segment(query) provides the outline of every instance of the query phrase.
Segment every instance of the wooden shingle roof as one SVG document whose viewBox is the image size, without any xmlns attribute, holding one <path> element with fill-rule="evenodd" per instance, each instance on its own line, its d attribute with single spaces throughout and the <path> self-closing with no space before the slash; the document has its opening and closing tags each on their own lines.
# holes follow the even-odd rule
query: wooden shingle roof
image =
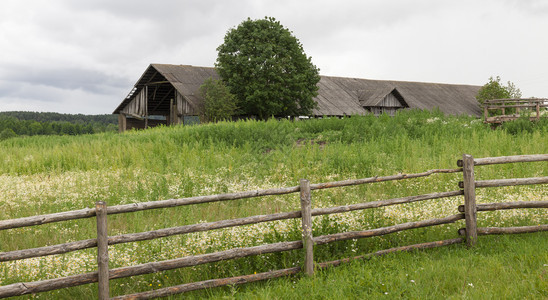
<svg viewBox="0 0 548 300">
<path fill-rule="evenodd" d="M 368 106 L 380 98 L 385 96 L 395 88 L 410 108 L 430 110 L 436 108 L 445 113 L 455 115 L 462 114 L 480 116 L 482 112 L 475 97 L 481 86 L 447 84 L 416 82 L 376 80 L 326 76 L 322 76 L 318 86 L 318 95 L 314 100 L 318 103 L 318 107 L 312 111 L 314 116 L 326 116 L 363 115 L 368 113 L 364 106 Z M 159 74 L 168 81 L 190 104 L 196 107 L 201 100 L 199 96 L 199 87 L 209 77 L 219 79 L 218 75 L 214 68 L 208 67 L 198 67 L 185 65 L 151 64 L 139 80 L 130 94 L 123 101 L 113 113 L 118 114 L 124 106 L 131 101 L 133 95 L 137 94 L 146 84 L 152 80 L 153 74 Z"/>
<path fill-rule="evenodd" d="M 417 82 L 395 81 L 376 80 L 322 76 L 320 83 L 319 98 L 324 97 L 329 97 L 325 99 L 335 106 L 344 106 L 351 102 L 363 109 L 363 106 L 374 106 L 381 97 L 385 96 L 395 88 L 410 108 L 423 109 L 430 110 L 436 108 L 445 113 L 454 115 L 463 114 L 477 116 L 481 116 L 481 110 L 475 97 L 481 86 L 446 84 Z M 319 101 L 319 106 L 314 113 L 320 114 L 330 110 L 323 107 Z M 333 87 L 327 93 L 321 88 L 326 86 Z M 355 99 L 350 99 L 346 96 L 351 90 Z M 336 97 L 342 93 L 344 97 Z"/>
</svg>

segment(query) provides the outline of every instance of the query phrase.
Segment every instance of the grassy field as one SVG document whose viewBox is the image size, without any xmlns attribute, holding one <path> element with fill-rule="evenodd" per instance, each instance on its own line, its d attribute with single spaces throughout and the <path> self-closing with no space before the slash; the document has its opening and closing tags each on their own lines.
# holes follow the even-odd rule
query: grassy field
<svg viewBox="0 0 548 300">
<path fill-rule="evenodd" d="M 454 168 L 464 152 L 479 157 L 548 153 L 548 122 L 512 124 L 494 131 L 477 119 L 466 117 L 447 117 L 437 112 L 408 111 L 393 117 L 360 117 L 299 121 L 244 121 L 187 127 L 159 128 L 121 134 L 112 133 L 78 136 L 40 136 L 8 139 L 0 143 L 0 220 L 92 207 L 100 199 L 111 205 L 297 185 L 300 178 L 309 179 L 312 183 L 425 171 L 430 169 Z M 255 284 L 189 293 L 189 298 L 319 298 L 392 297 L 411 298 L 522 298 L 543 299 L 547 297 L 548 234 L 540 233 L 527 235 L 480 237 L 479 247 L 471 251 L 460 244 L 441 249 L 396 254 L 322 271 L 315 278 L 293 277 Z M 247 226 L 109 247 L 111 268 L 278 241 L 300 240 L 299 221 L 293 220 Z M 297 193 L 283 196 L 240 200 L 109 216 L 109 235 L 114 235 L 253 215 L 295 210 L 300 207 Z M 278 253 L 119 280 L 111 281 L 112 295 L 136 292 L 193 281 L 245 274 L 295 266 L 302 263 L 301 251 Z M 455 197 L 365 211 L 314 218 L 314 235 L 364 229 L 455 214 L 462 197 Z M 461 179 L 457 173 L 403 181 L 333 189 L 313 192 L 313 207 L 325 207 L 458 189 L 457 184 Z M 66 254 L 0 264 L 0 284 L 38 280 L 95 271 L 95 248 Z M 456 237 L 456 232 L 464 223 L 449 225 L 315 247 L 316 261 L 339 259 L 391 247 Z M 0 252 L 93 238 L 95 233 L 94 218 L 0 231 Z M 547 224 L 547 212 L 537 209 L 480 213 L 479 226 L 506 226 Z M 477 167 L 476 179 L 487 179 L 547 176 L 548 162 Z M 478 202 L 498 202 L 548 199 L 546 185 L 478 190 Z M 96 284 L 34 295 L 45 299 L 96 298 Z"/>
</svg>

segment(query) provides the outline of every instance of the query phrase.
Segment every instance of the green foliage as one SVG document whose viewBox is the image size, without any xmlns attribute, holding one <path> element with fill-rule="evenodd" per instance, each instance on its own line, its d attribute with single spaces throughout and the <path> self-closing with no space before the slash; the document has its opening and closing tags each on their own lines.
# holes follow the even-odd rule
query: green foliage
<svg viewBox="0 0 548 300">
<path fill-rule="evenodd" d="M 254 20 L 248 19 L 237 27 L 229 30 L 224 39 L 224 43 L 218 47 L 218 57 L 216 63 L 217 71 L 232 93 L 237 97 L 239 113 L 256 116 L 260 119 L 264 119 L 274 116 L 284 117 L 288 116 L 309 115 L 317 104 L 313 99 L 317 94 L 318 87 L 316 86 L 320 79 L 319 70 L 305 54 L 302 46 L 296 37 L 273 18 Z"/>
<path fill-rule="evenodd" d="M 516 87 L 514 83 L 508 81 L 506 86 L 502 85 L 500 76 L 495 77 L 497 78 L 490 77 L 489 82 L 484 85 L 478 92 L 476 97 L 481 107 L 486 100 L 501 99 L 516 99 L 522 96 L 520 89 Z M 510 114 L 516 110 L 513 108 L 508 108 L 505 113 Z M 490 111 L 490 114 L 500 114 L 500 111 Z"/>
<path fill-rule="evenodd" d="M 100 135 L 55 137 L 24 139 L 10 139 L 10 143 L 3 143 L 2 153 L 7 153 L 4 160 L 0 160 L 0 172 L 30 173 L 49 172 L 83 171 L 106 168 L 123 168 L 130 166 L 162 173 L 183 172 L 189 168 L 215 170 L 229 164 L 251 165 L 254 172 L 268 174 L 268 167 L 275 168 L 277 164 L 287 159 L 294 159 L 299 161 L 284 170 L 288 172 L 284 177 L 298 180 L 305 170 L 299 166 L 314 160 L 321 160 L 324 174 L 335 172 L 360 176 L 375 175 L 372 165 L 378 164 L 389 170 L 397 171 L 403 169 L 421 171 L 420 165 L 430 160 L 429 168 L 440 168 L 437 162 L 444 161 L 448 164 L 465 152 L 475 155 L 505 155 L 531 153 L 548 153 L 544 137 L 547 127 L 536 127 L 531 133 L 515 136 L 504 130 L 493 131 L 479 120 L 468 116 L 444 116 L 438 112 L 403 110 L 394 117 L 355 116 L 343 119 L 334 118 L 314 119 L 296 122 L 285 120 L 223 122 L 170 130 L 155 128 L 142 132 L 128 132 L 122 135 L 111 133 Z M 417 155 L 423 155 L 421 162 L 401 159 L 407 157 L 409 152 L 418 152 Z M 320 145 L 329 145 L 321 152 L 315 152 Z M 481 140 L 490 141 L 493 145 L 482 144 Z M 33 155 L 33 160 L 23 160 L 28 155 Z M 503 144 L 505 148 L 501 149 L 494 144 Z M 42 151 L 45 147 L 56 151 Z M 296 146 L 303 150 L 294 151 Z M 310 148 L 311 152 L 302 152 Z"/>
<path fill-rule="evenodd" d="M 17 137 L 17 134 L 10 128 L 6 128 L 0 132 L 0 141 L 15 137 Z"/>
<path fill-rule="evenodd" d="M 23 112 L 18 111 L 14 112 L 0 112 L 0 132 L 6 129 L 10 129 L 19 136 L 50 135 L 70 135 L 89 134 L 110 131 L 117 131 L 117 116 L 113 115 L 79 115 L 51 113 Z"/>
<path fill-rule="evenodd" d="M 11 111 L 9 112 L 0 112 L 0 117 L 13 117 L 19 120 L 27 120 L 41 122 L 64 122 L 85 124 L 90 123 L 99 123 L 107 125 L 110 124 L 117 125 L 118 121 L 117 115 L 110 114 L 96 115 L 71 114 L 67 114 L 48 112 L 40 112 L 18 111 Z"/>
<path fill-rule="evenodd" d="M 226 120 L 231 120 L 237 109 L 235 96 L 231 94 L 227 87 L 221 80 L 216 80 L 209 77 L 200 87 L 200 94 L 204 101 L 202 112 L 203 117 L 206 122 L 214 122 Z"/>
<path fill-rule="evenodd" d="M 517 98 L 521 98 L 521 93 L 520 89 L 515 87 L 514 83 L 508 81 L 506 86 L 502 85 L 500 76 L 495 77 L 497 78 L 490 77 L 489 82 L 484 85 L 478 92 L 476 98 L 481 106 L 485 100 L 500 99 Z"/>
<path fill-rule="evenodd" d="M 524 114 L 517 119 L 512 121 L 504 122 L 501 126 L 503 130 L 513 135 L 517 135 L 527 133 L 531 133 L 535 131 L 548 133 L 548 118 L 543 117 L 536 121 L 531 121 L 528 114 Z"/>
<path fill-rule="evenodd" d="M 313 277 L 299 276 L 279 279 L 257 284 L 237 286 L 233 289 L 215 289 L 210 291 L 185 294 L 186 299 L 197 299 L 201 297 L 209 297 L 215 299 L 229 298 L 240 299 L 540 299 L 546 299 L 548 295 L 548 282 L 546 278 L 546 264 L 548 240 L 545 233 L 504 236 L 483 236 L 475 249 L 468 249 L 464 246 L 454 246 L 374 257 L 349 263 L 336 268 L 318 269 Z"/>
</svg>

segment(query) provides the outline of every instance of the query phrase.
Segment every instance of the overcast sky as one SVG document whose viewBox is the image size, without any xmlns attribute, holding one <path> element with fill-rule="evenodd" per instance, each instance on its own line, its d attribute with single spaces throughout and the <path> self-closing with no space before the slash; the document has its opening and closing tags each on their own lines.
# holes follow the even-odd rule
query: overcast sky
<svg viewBox="0 0 548 300">
<path fill-rule="evenodd" d="M 503 82 L 512 81 L 521 89 L 524 97 L 548 97 L 548 0 L 475 0 L 471 1 L 439 0 L 312 0 L 308 1 L 286 0 L 269 1 L 261 0 L 155 0 L 2 0 L 0 15 L 0 111 L 20 110 L 91 114 L 107 114 L 112 112 L 129 92 L 150 63 L 180 64 L 213 67 L 217 56 L 216 48 L 222 43 L 225 33 L 249 17 L 255 19 L 271 16 L 278 20 L 300 40 L 306 52 L 323 75 L 377 79 L 483 85 L 492 76 L 501 76 Z"/>
</svg>

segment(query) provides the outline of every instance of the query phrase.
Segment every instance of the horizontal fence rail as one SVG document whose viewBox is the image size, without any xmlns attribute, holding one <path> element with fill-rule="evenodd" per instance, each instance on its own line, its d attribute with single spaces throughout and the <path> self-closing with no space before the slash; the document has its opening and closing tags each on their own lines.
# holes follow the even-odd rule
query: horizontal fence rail
<svg viewBox="0 0 548 300">
<path fill-rule="evenodd" d="M 485 109 L 490 110 L 499 110 L 505 108 L 526 108 L 524 109 L 530 108 L 534 108 L 538 107 L 541 108 L 548 107 L 548 105 L 544 104 L 526 104 L 522 103 L 520 104 L 513 104 L 495 105 L 491 105 L 485 106 Z"/>
<path fill-rule="evenodd" d="M 292 186 L 294 187 L 279 188 L 232 193 L 204 196 L 154 201 L 113 206 L 107 207 L 107 214 L 119 214 L 154 209 L 164 208 L 214 202 L 277 195 L 296 193 L 300 191 L 300 186 Z M 13 219 L 0 221 L 0 230 L 11 229 L 45 224 L 55 222 L 94 217 L 96 214 L 95 208 L 88 208 L 79 210 Z M 438 173 L 452 173 L 461 172 L 461 169 L 440 169 L 414 174 L 401 174 L 381 177 L 377 176 L 363 179 L 338 181 L 326 183 L 315 184 L 311 184 L 310 189 L 314 190 L 348 186 L 407 179 L 425 177 Z"/>
<path fill-rule="evenodd" d="M 474 180 L 474 166 L 511 163 L 548 161 L 548 154 L 537 154 L 473 159 L 469 154 L 457 162 L 458 169 L 436 169 L 420 173 L 406 174 L 312 184 L 305 180 L 298 186 L 175 199 L 111 206 L 98 202 L 94 208 L 0 221 L 0 230 L 39 225 L 48 223 L 93 217 L 97 218 L 97 238 L 43 247 L 5 252 L 0 253 L 0 261 L 9 261 L 70 252 L 95 247 L 99 249 L 98 259 L 99 271 L 53 279 L 0 286 L 0 298 L 37 293 L 99 282 L 99 299 L 109 299 L 109 280 L 147 274 L 227 260 L 263 254 L 305 249 L 305 266 L 248 275 L 189 283 L 136 294 L 118 296 L 113 299 L 145 299 L 171 295 L 193 290 L 233 284 L 238 284 L 296 274 L 303 271 L 312 276 L 314 272 L 313 246 L 353 239 L 359 239 L 385 235 L 412 229 L 454 223 L 464 219 L 467 227 L 458 230 L 459 238 L 391 248 L 364 255 L 316 264 L 316 268 L 336 266 L 349 261 L 393 252 L 432 248 L 466 242 L 468 246 L 474 246 L 478 235 L 528 233 L 548 230 L 548 225 L 495 228 L 477 228 L 477 212 L 509 209 L 548 208 L 548 201 L 529 201 L 475 204 L 475 188 L 541 184 L 548 184 L 548 177 L 483 180 Z M 296 218 L 302 218 L 303 234 L 302 241 L 286 241 L 251 247 L 238 248 L 162 261 L 150 262 L 133 266 L 108 269 L 108 245 L 142 241 L 178 235 L 252 224 Z M 301 210 L 297 211 L 255 216 L 175 227 L 106 237 L 106 215 L 154 209 L 276 195 L 281 195 L 300 192 Z M 382 207 L 464 195 L 464 204 L 458 207 L 459 214 L 427 220 L 416 221 L 365 230 L 313 236 L 310 217 Z M 310 191 L 331 188 L 425 177 L 441 173 L 463 173 L 464 181 L 457 183 L 462 190 L 434 193 L 332 207 L 311 209 Z"/>
<path fill-rule="evenodd" d="M 475 181 L 475 187 L 478 188 L 497 187 L 510 186 L 529 185 L 544 184 L 548 183 L 548 177 L 538 177 L 534 178 L 523 178 L 505 179 L 485 180 L 479 181 Z M 464 187 L 464 183 L 459 181 L 459 187 L 462 188 Z"/>
<path fill-rule="evenodd" d="M 478 235 L 491 235 L 510 234 L 531 233 L 535 232 L 548 231 L 548 224 L 542 225 L 529 226 L 511 227 L 487 227 L 477 228 Z M 466 235 L 466 228 L 462 228 L 457 232 L 461 235 Z"/>
<path fill-rule="evenodd" d="M 256 255 L 301 249 L 303 246 L 303 241 L 294 241 L 290 242 L 282 242 L 245 248 L 236 248 L 229 250 L 157 262 L 153 262 L 127 267 L 116 268 L 109 271 L 109 279 L 113 279 L 129 277 L 148 274 L 180 268 L 193 266 L 225 260 L 239 258 Z M 385 235 L 388 234 L 410 229 L 453 223 L 464 218 L 464 214 L 458 214 L 449 217 L 422 221 L 410 222 L 386 227 L 363 231 L 357 231 L 314 237 L 313 240 L 315 245 L 321 245 L 333 242 L 354 239 Z M 7 296 L 22 295 L 53 290 L 58 289 L 60 284 L 66 284 L 71 287 L 91 283 L 98 282 L 97 272 L 90 273 L 43 281 L 21 283 L 0 287 L 0 297 L 6 297 L 3 293 L 4 288 L 12 293 L 18 292 Z"/>
<path fill-rule="evenodd" d="M 533 105 L 525 104 L 510 104 L 506 105 L 500 105 L 486 106 L 485 109 L 490 110 L 499 110 L 505 108 L 534 108 L 538 107 L 541 108 L 548 107 L 548 105 L 539 105 L 531 104 Z"/>
<path fill-rule="evenodd" d="M 314 239 L 315 244 L 321 245 L 333 242 L 354 239 L 377 236 L 384 235 L 401 231 L 411 229 L 426 227 L 445 224 L 453 223 L 459 220 L 464 219 L 464 214 L 458 214 L 451 216 L 447 217 L 438 219 L 434 219 L 422 221 L 410 222 L 386 227 L 373 229 L 364 231 L 360 231 L 346 232 L 316 237 Z"/>
<path fill-rule="evenodd" d="M 521 117 L 521 111 L 526 110 L 526 115 L 522 116 L 532 121 L 539 121 L 542 114 L 541 111 L 548 107 L 548 99 L 496 99 L 492 100 L 486 100 L 483 104 L 484 123 L 503 123 L 503 122 L 516 120 Z M 500 115 L 489 116 L 489 111 L 500 111 Z M 534 115 L 530 114 L 534 111 Z M 510 115 L 506 113 L 510 111 Z"/>
<path fill-rule="evenodd" d="M 184 284 L 145 292 L 119 296 L 112 298 L 116 300 L 125 299 L 147 299 L 159 297 L 164 297 L 179 293 L 208 288 L 219 287 L 229 285 L 249 283 L 257 281 L 276 278 L 284 276 L 293 275 L 301 272 L 301 267 L 294 267 L 285 269 L 266 272 L 262 273 L 219 279 L 212 279 L 204 281 Z M 375 256 L 379 256 L 395 252 L 408 251 L 420 249 L 427 249 L 461 243 L 464 242 L 462 238 L 453 239 L 412 245 L 381 250 L 376 252 L 344 259 L 320 263 L 315 267 L 322 269 L 341 265 L 343 263 L 347 263 L 351 261 L 363 259 Z"/>
<path fill-rule="evenodd" d="M 479 204 L 476 205 L 477 211 L 489 211 L 502 210 L 510 209 L 533 208 L 548 208 L 548 201 L 519 201 L 517 202 L 491 203 Z M 464 212 L 464 205 L 460 205 L 458 208 L 459 212 Z"/>
<path fill-rule="evenodd" d="M 548 177 L 538 177 L 534 178 L 524 178 L 506 179 L 490 180 L 486 180 L 476 181 L 475 184 L 476 188 L 497 187 L 510 186 L 529 185 L 544 184 L 548 183 Z"/>
<path fill-rule="evenodd" d="M 499 227 L 492 227 L 478 228 L 478 234 L 482 235 L 499 234 L 511 234 L 526 233 L 530 233 L 542 231 L 548 231 L 548 225 L 538 225 L 534 226 L 530 226 L 512 227 L 501 228 Z"/>
<path fill-rule="evenodd" d="M 200 232 L 231 227 L 240 226 L 265 222 L 289 219 L 301 218 L 301 211 L 293 211 L 295 212 L 280 213 L 268 215 L 260 215 L 243 218 L 196 224 L 162 229 L 145 232 L 126 234 L 108 237 L 108 244 L 110 245 L 149 240 L 176 235 Z M 462 191 L 453 191 L 449 192 L 435 193 L 362 203 L 328 208 L 319 208 L 311 210 L 312 216 L 326 215 L 380 207 L 448 197 L 463 195 Z M 85 240 L 37 248 L 12 251 L 0 253 L 0 261 L 7 261 L 65 253 L 96 247 L 98 243 L 96 239 Z"/>
<path fill-rule="evenodd" d="M 527 155 L 505 156 L 498 157 L 478 158 L 474 158 L 474 165 L 477 166 L 484 165 L 501 164 L 514 163 L 533 162 L 548 161 L 548 154 L 538 154 L 534 155 Z M 463 167 L 463 160 L 458 160 L 456 164 L 460 167 Z"/>
<path fill-rule="evenodd" d="M 506 98 L 504 99 L 495 99 L 485 100 L 484 104 L 485 103 L 491 104 L 492 103 L 499 103 L 514 102 L 519 103 L 523 102 L 526 103 L 535 102 L 546 103 L 548 106 L 548 99 L 544 98 Z"/>
</svg>

